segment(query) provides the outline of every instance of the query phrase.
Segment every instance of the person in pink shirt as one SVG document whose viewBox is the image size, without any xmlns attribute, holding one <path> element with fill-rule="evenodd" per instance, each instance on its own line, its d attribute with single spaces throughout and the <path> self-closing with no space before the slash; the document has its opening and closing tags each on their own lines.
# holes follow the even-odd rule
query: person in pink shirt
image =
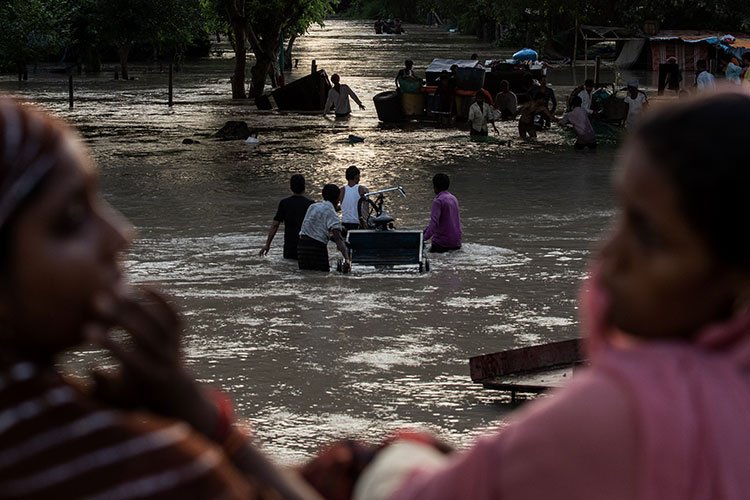
<svg viewBox="0 0 750 500">
<path fill-rule="evenodd" d="M 562 390 L 528 404 L 501 431 L 482 437 L 468 450 L 446 454 L 415 440 L 401 440 L 382 449 L 363 471 L 353 489 L 353 499 L 429 500 L 458 499 L 493 500 L 605 499 L 610 500 L 742 500 L 750 496 L 750 244 L 748 196 L 750 173 L 742 150 L 732 147 L 750 137 L 750 94 L 728 91 L 681 101 L 653 112 L 635 127 L 620 158 L 615 185 L 620 208 L 613 227 L 594 258 L 591 275 L 581 293 L 581 322 L 589 363 Z M 722 123 L 723 127 L 706 127 L 705 123 Z"/>
<path fill-rule="evenodd" d="M 432 202 L 430 222 L 424 231 L 424 240 L 432 240 L 430 252 L 441 253 L 460 249 L 462 232 L 458 199 L 448 191 L 450 180 L 446 174 L 438 173 L 433 178 L 433 187 L 436 195 Z"/>
</svg>

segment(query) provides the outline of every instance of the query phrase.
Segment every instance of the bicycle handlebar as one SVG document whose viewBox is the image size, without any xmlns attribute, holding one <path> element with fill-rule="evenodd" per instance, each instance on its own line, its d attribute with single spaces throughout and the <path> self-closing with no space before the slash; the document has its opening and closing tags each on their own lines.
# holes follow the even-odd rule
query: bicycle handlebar
<svg viewBox="0 0 750 500">
<path fill-rule="evenodd" d="M 405 191 L 402 186 L 398 186 L 394 187 L 390 187 L 375 191 L 371 191 L 367 193 L 365 193 L 364 197 L 376 196 L 384 194 L 388 192 L 398 191 L 401 196 L 405 197 L 406 195 Z"/>
</svg>

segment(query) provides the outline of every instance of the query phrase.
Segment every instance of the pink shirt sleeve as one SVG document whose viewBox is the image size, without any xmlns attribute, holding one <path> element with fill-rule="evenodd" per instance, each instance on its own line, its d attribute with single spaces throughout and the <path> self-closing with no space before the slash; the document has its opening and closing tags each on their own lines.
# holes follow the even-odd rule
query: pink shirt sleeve
<svg viewBox="0 0 750 500">
<path fill-rule="evenodd" d="M 424 231 L 424 239 L 426 240 L 430 239 L 433 235 L 439 223 L 440 218 L 442 209 L 442 202 L 437 196 L 433 201 L 431 207 L 431 214 L 430 221 L 427 227 Z"/>
<path fill-rule="evenodd" d="M 439 500 L 456 499 L 493 500 L 546 500 L 553 499 L 600 500 L 623 500 L 636 498 L 636 433 L 635 416 L 625 391 L 610 377 L 589 372 L 577 374 L 568 387 L 551 397 L 531 403 L 519 412 L 513 422 L 493 436 L 480 439 L 472 448 L 458 455 L 448 465 L 437 470 L 412 473 L 397 490 L 391 500 Z"/>
</svg>

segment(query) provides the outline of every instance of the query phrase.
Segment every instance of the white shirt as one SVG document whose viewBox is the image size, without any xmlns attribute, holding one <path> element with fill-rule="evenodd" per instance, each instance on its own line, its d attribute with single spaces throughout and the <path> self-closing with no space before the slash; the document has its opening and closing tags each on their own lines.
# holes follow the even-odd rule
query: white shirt
<svg viewBox="0 0 750 500">
<path fill-rule="evenodd" d="M 332 105 L 335 106 L 335 114 L 338 116 L 345 116 L 351 114 L 351 109 L 349 101 L 350 96 L 357 104 L 361 106 L 361 102 L 354 92 L 345 84 L 340 84 L 340 92 L 336 92 L 335 86 L 329 90 L 328 97 L 324 109 L 324 114 L 328 113 Z"/>
<path fill-rule="evenodd" d="M 334 229 L 340 229 L 340 222 L 333 205 L 328 201 L 320 201 L 309 206 L 302 224 L 300 232 L 300 236 L 306 236 L 325 244 L 328 242 L 330 231 Z"/>
<path fill-rule="evenodd" d="M 697 88 L 699 91 L 708 90 L 714 90 L 716 86 L 715 78 L 712 74 L 705 70 L 698 75 L 696 82 L 697 84 Z"/>
<path fill-rule="evenodd" d="M 624 102 L 628 104 L 628 114 L 626 120 L 626 126 L 631 127 L 635 122 L 638 116 L 641 112 L 644 105 L 647 101 L 647 97 L 642 92 L 638 92 L 635 98 L 632 98 L 629 93 L 624 99 Z"/>
<path fill-rule="evenodd" d="M 344 196 L 341 202 L 342 222 L 346 223 L 359 224 L 358 204 L 360 197 L 360 188 L 359 184 L 352 186 L 346 185 L 344 187 Z"/>
<path fill-rule="evenodd" d="M 468 116 L 468 120 L 475 131 L 486 132 L 488 131 L 487 123 L 494 120 L 494 114 L 491 106 L 485 102 L 480 110 L 479 104 L 475 102 L 470 107 Z"/>
<path fill-rule="evenodd" d="M 581 107 L 585 110 L 587 114 L 591 114 L 594 112 L 591 110 L 593 90 L 591 95 L 585 88 L 577 94 L 581 99 L 582 101 Z"/>
</svg>

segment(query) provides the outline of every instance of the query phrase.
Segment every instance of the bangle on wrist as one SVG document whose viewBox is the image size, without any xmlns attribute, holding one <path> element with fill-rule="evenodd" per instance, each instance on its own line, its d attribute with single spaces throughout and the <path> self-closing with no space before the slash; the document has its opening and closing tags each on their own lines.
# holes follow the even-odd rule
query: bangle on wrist
<svg viewBox="0 0 750 500">
<path fill-rule="evenodd" d="M 217 414 L 217 421 L 213 432 L 211 438 L 218 443 L 221 443 L 229 436 L 234 419 L 232 403 L 228 396 L 218 389 L 212 389 L 211 394 Z"/>
<path fill-rule="evenodd" d="M 217 413 L 217 420 L 215 429 L 212 438 L 224 451 L 229 458 L 243 448 L 248 438 L 244 432 L 243 432 L 234 425 L 234 414 L 231 400 L 226 394 L 217 389 L 212 389 L 212 396 Z"/>
</svg>

